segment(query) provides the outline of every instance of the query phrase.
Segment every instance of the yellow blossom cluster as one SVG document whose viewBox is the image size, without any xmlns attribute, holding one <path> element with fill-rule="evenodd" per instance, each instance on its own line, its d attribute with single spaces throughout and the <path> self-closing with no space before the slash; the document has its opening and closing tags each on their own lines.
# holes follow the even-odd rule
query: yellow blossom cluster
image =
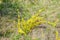
<svg viewBox="0 0 60 40">
<path fill-rule="evenodd" d="M 20 18 L 19 11 L 18 14 L 18 22 L 17 26 L 18 28 L 18 32 L 21 34 L 26 34 L 26 33 L 31 31 L 31 29 L 41 24 L 47 23 L 46 22 L 54 27 L 55 27 L 57 22 L 59 21 L 57 19 L 55 22 L 51 22 L 44 19 L 44 17 L 41 17 L 39 16 L 41 12 L 45 10 L 45 8 L 43 8 L 40 10 L 34 15 L 29 19 L 28 20 L 24 20 L 23 17 L 21 21 Z"/>
<path fill-rule="evenodd" d="M 56 31 L 56 40 L 60 40 L 60 37 L 58 35 L 58 31 Z"/>
</svg>

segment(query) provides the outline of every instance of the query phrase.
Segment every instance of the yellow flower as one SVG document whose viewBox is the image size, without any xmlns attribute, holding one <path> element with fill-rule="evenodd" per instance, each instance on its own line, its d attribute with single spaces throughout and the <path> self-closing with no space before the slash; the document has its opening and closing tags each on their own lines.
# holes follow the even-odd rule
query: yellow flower
<svg viewBox="0 0 60 40">
<path fill-rule="evenodd" d="M 58 37 L 58 31 L 56 31 L 56 40 Z"/>
<path fill-rule="evenodd" d="M 36 14 L 32 16 L 32 18 L 36 18 L 41 12 L 45 10 L 45 8 L 40 9 L 39 12 L 38 10 Z"/>
<path fill-rule="evenodd" d="M 25 34 L 26 33 L 22 30 L 23 29 L 19 27 L 21 27 L 20 23 L 20 19 L 18 19 L 18 25 L 17 23 L 18 28 L 18 32 L 21 34 Z"/>
<path fill-rule="evenodd" d="M 25 34 L 25 32 L 20 28 L 19 27 L 18 32 L 21 34 Z"/>
<path fill-rule="evenodd" d="M 56 40 L 60 40 L 60 37 L 58 35 L 58 31 L 56 31 Z"/>
<path fill-rule="evenodd" d="M 43 8 L 38 11 L 41 12 L 45 10 L 45 8 Z"/>
<path fill-rule="evenodd" d="M 18 22 L 17 26 L 18 28 L 18 32 L 22 34 L 26 34 L 25 33 L 22 29 L 21 26 L 20 16 L 18 12 Z"/>
<path fill-rule="evenodd" d="M 56 27 L 57 23 L 58 23 L 59 19 L 55 19 L 57 20 L 54 22 L 49 22 L 48 20 L 48 24 L 53 25 L 51 26 Z"/>
<path fill-rule="evenodd" d="M 57 24 L 53 22 L 49 22 L 48 20 L 48 24 L 52 25 L 54 28 L 56 25 Z"/>
</svg>

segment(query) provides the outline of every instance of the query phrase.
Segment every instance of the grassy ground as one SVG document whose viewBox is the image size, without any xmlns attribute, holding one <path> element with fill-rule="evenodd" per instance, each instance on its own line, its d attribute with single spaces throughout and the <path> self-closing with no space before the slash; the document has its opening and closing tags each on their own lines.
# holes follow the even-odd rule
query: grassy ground
<svg viewBox="0 0 60 40">
<path fill-rule="evenodd" d="M 8 12 L 5 11 L 5 8 L 1 10 L 3 10 L 2 12 L 5 13 L 5 12 L 8 13 L 8 15 L 5 15 L 3 14 L 3 16 L 0 16 L 1 20 L 0 20 L 0 40 L 31 40 L 32 37 L 32 40 L 49 40 L 50 39 L 50 40 L 55 40 L 55 37 L 54 34 L 51 32 L 52 30 L 50 30 L 49 32 L 46 32 L 46 28 L 44 28 L 42 27 L 42 28 L 36 28 L 32 30 L 32 32 L 30 32 L 27 36 L 23 36 L 21 37 L 21 35 L 18 34 L 18 30 L 17 30 L 17 20 L 18 18 L 17 18 L 17 14 L 14 14 L 14 13 L 17 13 L 15 9 L 18 9 L 18 8 L 15 8 L 15 9 L 14 8 L 9 9 L 9 7 L 6 10 L 8 10 Z M 24 17 L 25 19 L 29 19 L 30 17 L 29 15 L 34 15 L 34 13 L 36 13 L 39 9 L 44 8 L 46 7 L 45 11 L 41 12 L 41 14 L 40 15 L 46 18 L 45 19 L 49 20 L 50 21 L 52 22 L 58 18 L 60 20 L 60 0 L 24 0 L 23 2 L 22 0 L 18 0 L 18 2 L 20 2 L 20 3 L 18 3 L 17 7 L 18 7 L 19 4 L 19 9 L 22 14 L 21 14 L 22 16 L 21 17 Z M 57 26 L 60 27 L 60 21 L 58 23 Z M 43 38 L 42 34 L 44 33 L 45 35 Z M 50 26 L 46 24 L 46 25 L 43 26 L 47 26 L 47 27 Z M 2 1 L 2 0 L 0 0 L 0 1 Z M 13 3 L 15 2 L 13 1 Z M 15 7 L 14 5 L 13 7 Z M 0 3 L 1 4 L 1 2 Z M 11 10 L 11 9 L 13 9 Z M 1 12 L 0 13 L 1 14 Z M 52 29 L 54 29 L 52 28 Z M 53 35 L 53 37 L 52 36 Z M 17 1 L 16 1 L 17 2 Z M 4 6 L 5 7 L 5 6 Z M 9 13 L 10 13 L 10 14 Z M 15 22 L 16 21 L 16 22 Z M 59 30 L 59 29 L 58 29 Z M 60 35 L 59 36 L 60 36 Z M 21 37 L 21 38 L 20 37 Z M 54 38 L 53 38 L 54 37 Z M 36 39 L 35 39 L 36 38 Z"/>
</svg>

